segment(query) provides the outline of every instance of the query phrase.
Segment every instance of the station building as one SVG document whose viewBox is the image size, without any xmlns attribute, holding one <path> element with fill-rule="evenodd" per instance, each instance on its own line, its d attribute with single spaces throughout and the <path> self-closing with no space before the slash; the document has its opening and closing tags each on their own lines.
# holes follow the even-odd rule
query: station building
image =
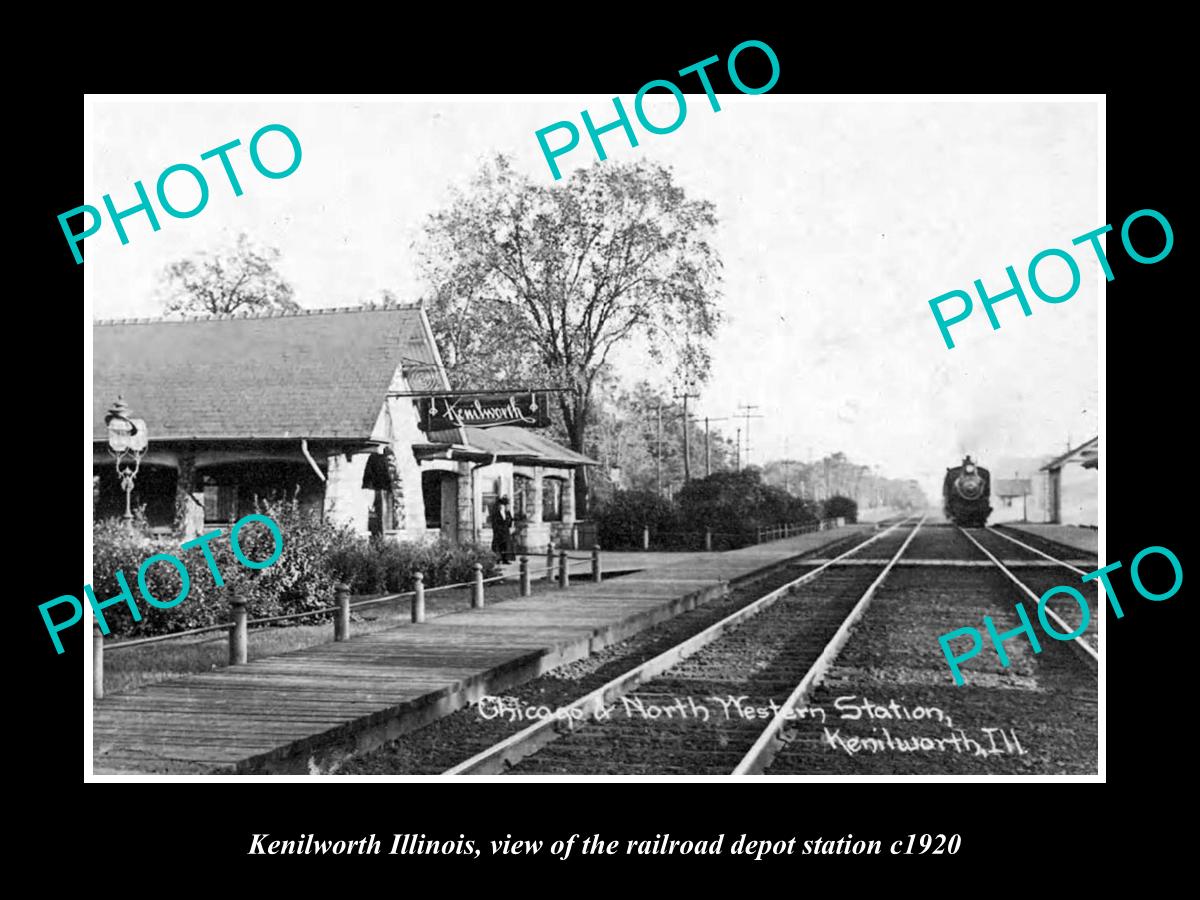
<svg viewBox="0 0 1200 900">
<path fill-rule="evenodd" d="M 287 497 L 359 532 L 407 540 L 491 541 L 490 507 L 502 494 L 512 497 L 516 550 L 541 553 L 549 542 L 570 544 L 577 534 L 574 483 L 580 469 L 597 463 L 533 430 L 512 425 L 421 431 L 416 395 L 451 389 L 423 307 L 395 306 L 311 310 L 263 315 L 97 321 L 94 325 L 93 418 L 93 493 L 96 517 L 122 514 L 125 500 L 107 444 L 106 415 L 120 397 L 133 417 L 144 421 L 149 438 L 132 493 L 133 506 L 143 505 L 151 528 L 188 537 L 232 523 L 254 509 L 257 498 Z"/>
<path fill-rule="evenodd" d="M 1009 479 L 995 478 L 992 483 L 993 511 L 991 518 L 992 522 L 1011 521 L 1029 521 L 1030 512 L 1038 509 L 1033 487 L 1034 479 L 1017 477 Z"/>
<path fill-rule="evenodd" d="M 1041 470 L 1045 474 L 1047 522 L 1098 527 L 1098 472 L 1099 460 L 1098 437 L 1094 437 L 1047 463 Z"/>
</svg>

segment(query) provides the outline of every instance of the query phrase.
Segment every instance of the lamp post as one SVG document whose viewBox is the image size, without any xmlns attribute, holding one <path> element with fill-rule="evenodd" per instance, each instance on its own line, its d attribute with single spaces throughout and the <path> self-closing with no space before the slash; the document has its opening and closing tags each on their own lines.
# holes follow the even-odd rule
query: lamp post
<svg viewBox="0 0 1200 900">
<path fill-rule="evenodd" d="M 114 457 L 117 474 L 126 499 L 124 519 L 128 527 L 132 527 L 131 495 L 140 466 L 140 461 L 148 447 L 148 432 L 144 420 L 132 418 L 128 415 L 129 409 L 119 396 L 105 418 L 108 436 L 108 452 Z"/>
</svg>

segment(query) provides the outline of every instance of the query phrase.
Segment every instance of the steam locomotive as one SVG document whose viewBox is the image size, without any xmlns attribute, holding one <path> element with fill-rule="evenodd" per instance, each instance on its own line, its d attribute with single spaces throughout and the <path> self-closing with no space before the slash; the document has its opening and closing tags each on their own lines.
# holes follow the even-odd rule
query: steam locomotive
<svg viewBox="0 0 1200 900">
<path fill-rule="evenodd" d="M 977 466 L 968 454 L 960 466 L 947 468 L 943 489 L 944 514 L 952 523 L 966 527 L 983 527 L 992 509 L 989 502 L 990 494 L 990 474 L 988 470 Z"/>
</svg>

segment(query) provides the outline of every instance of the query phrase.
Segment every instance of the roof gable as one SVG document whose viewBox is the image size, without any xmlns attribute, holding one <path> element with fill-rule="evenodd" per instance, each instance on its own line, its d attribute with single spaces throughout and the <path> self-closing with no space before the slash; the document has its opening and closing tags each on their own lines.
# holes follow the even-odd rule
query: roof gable
<svg viewBox="0 0 1200 900">
<path fill-rule="evenodd" d="M 93 438 L 106 440 L 104 416 L 120 394 L 134 416 L 145 420 L 151 440 L 241 438 L 324 438 L 369 439 L 401 362 L 441 366 L 435 347 L 431 346 L 420 306 L 395 306 L 314 310 L 262 316 L 212 316 L 193 319 L 104 321 L 94 323 Z"/>
<path fill-rule="evenodd" d="M 1070 450 L 1043 466 L 1042 471 L 1058 469 L 1071 462 L 1080 462 L 1084 468 L 1096 468 L 1098 464 L 1098 436 L 1097 436 Z"/>
</svg>

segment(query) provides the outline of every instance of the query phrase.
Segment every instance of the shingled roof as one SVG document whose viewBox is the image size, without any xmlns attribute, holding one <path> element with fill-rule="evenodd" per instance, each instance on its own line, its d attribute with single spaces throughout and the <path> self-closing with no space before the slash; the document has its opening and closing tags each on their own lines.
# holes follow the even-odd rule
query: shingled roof
<svg viewBox="0 0 1200 900">
<path fill-rule="evenodd" d="M 1031 479 L 997 479 L 994 484 L 993 490 L 998 496 L 1005 497 L 1015 497 L 1032 494 Z"/>
<path fill-rule="evenodd" d="M 418 305 L 312 310 L 253 317 L 217 316 L 178 320 L 145 319 L 95 322 L 94 327 L 93 433 L 95 441 L 106 440 L 105 413 L 120 394 L 134 416 L 146 421 L 151 440 L 305 438 L 369 439 L 402 357 L 433 361 L 434 355 Z"/>
</svg>

